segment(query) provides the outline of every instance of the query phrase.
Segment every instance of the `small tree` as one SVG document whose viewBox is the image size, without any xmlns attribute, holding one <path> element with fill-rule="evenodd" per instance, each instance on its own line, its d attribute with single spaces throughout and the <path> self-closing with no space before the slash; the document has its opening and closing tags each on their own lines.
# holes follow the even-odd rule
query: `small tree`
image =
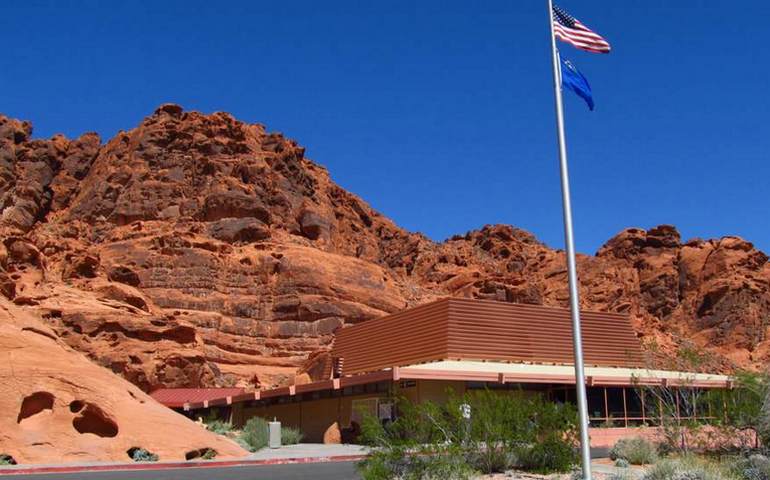
<svg viewBox="0 0 770 480">
<path fill-rule="evenodd" d="M 732 389 L 710 391 L 707 397 L 711 410 L 719 413 L 713 425 L 718 426 L 724 436 L 741 442 L 740 446 L 744 451 L 758 447 L 756 441 L 760 441 L 767 446 L 770 439 L 770 409 L 768 405 L 770 390 L 770 380 L 767 373 L 760 373 L 744 371 L 739 371 L 733 374 L 734 384 Z M 744 435 L 747 431 L 753 433 L 754 442 L 750 443 L 751 436 Z"/>
<path fill-rule="evenodd" d="M 748 449 L 755 447 L 746 431 L 755 432 L 755 437 L 770 441 L 770 404 L 768 375 L 741 371 L 733 373 L 734 383 L 732 390 L 721 389 L 709 390 L 693 387 L 693 378 L 685 377 L 675 385 L 668 384 L 642 387 L 654 401 L 652 408 L 654 415 L 660 418 L 664 449 L 688 453 L 694 449 L 703 450 L 730 450 L 735 448 Z M 675 371 L 697 372 L 713 362 L 709 354 L 689 344 L 680 349 L 677 356 L 666 367 Z"/>
<path fill-rule="evenodd" d="M 660 447 L 664 451 L 678 451 L 684 453 L 688 453 L 693 449 L 692 440 L 698 438 L 698 434 L 703 424 L 697 419 L 708 406 L 705 389 L 694 388 L 694 377 L 684 377 L 674 384 L 665 382 L 661 385 L 647 386 L 642 387 L 642 391 L 648 397 L 653 399 L 653 405 L 648 407 L 652 412 L 652 416 L 659 418 L 663 442 Z M 709 355 L 691 344 L 686 343 L 679 349 L 675 358 L 669 359 L 665 369 L 684 372 L 698 372 L 707 364 L 711 362 Z M 658 357 L 655 345 L 647 345 L 653 357 Z M 653 364 L 659 362 L 649 362 Z"/>
</svg>

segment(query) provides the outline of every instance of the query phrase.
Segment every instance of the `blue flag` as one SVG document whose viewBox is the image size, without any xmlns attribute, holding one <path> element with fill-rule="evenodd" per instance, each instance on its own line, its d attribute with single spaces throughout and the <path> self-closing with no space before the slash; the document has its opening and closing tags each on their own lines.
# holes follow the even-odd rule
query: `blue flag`
<svg viewBox="0 0 770 480">
<path fill-rule="evenodd" d="M 563 87 L 570 89 L 579 96 L 584 99 L 591 111 L 594 111 L 594 103 L 591 88 L 586 78 L 574 65 L 571 61 L 563 59 L 560 55 L 562 83 Z"/>
</svg>

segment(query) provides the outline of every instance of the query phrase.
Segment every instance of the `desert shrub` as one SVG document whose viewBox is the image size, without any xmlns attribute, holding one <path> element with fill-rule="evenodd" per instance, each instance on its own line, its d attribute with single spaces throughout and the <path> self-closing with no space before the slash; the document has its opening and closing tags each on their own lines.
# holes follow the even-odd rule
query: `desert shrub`
<svg viewBox="0 0 770 480">
<path fill-rule="evenodd" d="M 639 437 L 623 439 L 618 440 L 609 453 L 611 460 L 623 459 L 631 464 L 638 465 L 650 464 L 655 462 L 658 457 L 655 445 L 646 439 Z"/>
<path fill-rule="evenodd" d="M 232 427 L 231 423 L 221 420 L 217 416 L 215 412 L 210 412 L 208 416 L 205 418 L 204 422 L 208 430 L 221 435 L 225 435 L 232 431 Z"/>
<path fill-rule="evenodd" d="M 630 463 L 624 458 L 617 458 L 614 463 L 615 466 L 619 468 L 628 468 L 630 467 Z"/>
<path fill-rule="evenodd" d="M 464 453 L 458 445 L 435 444 L 421 447 L 416 451 L 406 450 L 401 447 L 389 449 L 378 449 L 374 451 L 363 461 L 359 463 L 359 472 L 364 480 L 389 480 L 393 479 L 410 480 L 466 480 L 472 477 L 475 473 L 465 460 Z"/>
<path fill-rule="evenodd" d="M 467 449 L 465 453 L 465 459 L 469 466 L 475 470 L 488 473 L 495 472 L 503 472 L 517 465 L 518 463 L 518 456 L 515 452 L 502 448 L 494 448 L 483 449 L 478 451 Z"/>
<path fill-rule="evenodd" d="M 10 455 L 3 453 L 1 454 L 0 455 L 0 465 L 16 465 L 17 463 L 14 458 Z"/>
<path fill-rule="evenodd" d="M 755 454 L 748 457 L 741 457 L 728 463 L 728 469 L 734 476 L 743 480 L 770 480 L 770 459 L 763 455 Z"/>
<path fill-rule="evenodd" d="M 223 421 L 219 420 L 216 420 L 206 424 L 208 430 L 221 435 L 225 435 L 232 431 L 232 425 L 228 422 Z"/>
<path fill-rule="evenodd" d="M 466 460 L 461 434 L 463 428 L 458 421 L 458 416 L 450 413 L 445 407 L 431 402 L 416 404 L 401 399 L 398 406 L 400 414 L 397 420 L 384 425 L 375 417 L 365 415 L 362 422 L 360 440 L 365 444 L 374 447 L 369 456 L 357 465 L 363 480 L 408 479 L 412 480 L 433 479 L 462 480 L 470 477 L 472 470 Z"/>
<path fill-rule="evenodd" d="M 264 419 L 259 417 L 252 417 L 245 424 L 239 437 L 240 443 L 245 445 L 251 452 L 259 450 L 268 446 L 269 440 L 268 422 Z"/>
<path fill-rule="evenodd" d="M 578 466 L 573 466 L 573 467 L 570 474 L 570 480 L 583 480 L 584 478 L 582 470 L 582 468 Z"/>
<path fill-rule="evenodd" d="M 575 448 L 576 413 L 573 406 L 552 403 L 538 396 L 510 395 L 487 391 L 471 391 L 460 397 L 452 397 L 444 406 L 429 402 L 415 404 L 402 400 L 398 402 L 399 417 L 394 421 L 384 425 L 376 418 L 365 416 L 361 428 L 361 441 L 374 448 L 373 453 L 358 466 L 364 479 L 392 478 L 463 478 L 474 470 L 484 473 L 501 472 L 516 465 L 540 472 L 568 471 L 576 459 Z M 462 417 L 463 406 L 470 406 L 471 414 L 469 420 Z"/>
<path fill-rule="evenodd" d="M 217 454 L 216 450 L 210 449 L 206 449 L 202 456 L 201 454 L 201 459 L 205 460 L 209 460 L 214 459 L 217 455 Z"/>
<path fill-rule="evenodd" d="M 129 452 L 131 459 L 135 462 L 157 462 L 159 459 L 158 455 L 147 450 L 143 448 L 131 448 Z"/>
<path fill-rule="evenodd" d="M 689 456 L 675 459 L 667 459 L 660 461 L 649 468 L 645 473 L 641 480 L 728 480 L 733 478 L 723 470 L 720 465 L 709 462 Z"/>
<path fill-rule="evenodd" d="M 673 460 L 664 460 L 655 464 L 646 471 L 642 480 L 673 480 L 676 473 L 678 471 L 677 466 L 677 461 Z"/>
<path fill-rule="evenodd" d="M 281 432 L 281 441 L 282 445 L 291 445 L 300 443 L 303 437 L 303 435 L 300 430 L 295 428 L 289 427 L 282 427 Z"/>
</svg>

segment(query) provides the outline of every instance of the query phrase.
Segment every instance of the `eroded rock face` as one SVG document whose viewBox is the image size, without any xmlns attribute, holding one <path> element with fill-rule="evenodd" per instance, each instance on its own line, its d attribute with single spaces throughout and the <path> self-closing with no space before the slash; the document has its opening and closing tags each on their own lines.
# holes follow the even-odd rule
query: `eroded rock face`
<svg viewBox="0 0 770 480">
<path fill-rule="evenodd" d="M 20 464 L 103 461 L 130 462 L 128 450 L 138 446 L 158 454 L 161 460 L 183 460 L 190 449 L 215 449 L 221 457 L 240 457 L 248 454 L 233 442 L 210 432 L 188 419 L 159 404 L 131 383 L 92 363 L 58 339 L 56 333 L 27 311 L 0 298 L 0 407 L 4 413 L 0 417 L 0 450 Z"/>
<path fill-rule="evenodd" d="M 263 126 L 242 123 L 225 113 L 206 115 L 165 104 L 134 128 L 102 144 L 90 133 L 73 142 L 58 136 L 48 140 L 31 140 L 31 124 L 0 117 L 0 227 L 5 234 L 0 251 L 0 293 L 42 319 L 60 340 L 145 390 L 161 386 L 222 386 L 235 384 L 255 388 L 290 383 L 307 358 L 328 348 L 336 329 L 447 295 L 567 306 L 568 296 L 564 256 L 522 230 L 503 225 L 490 226 L 438 243 L 404 230 L 331 181 L 326 170 L 304 157 L 304 149 L 281 135 L 267 132 Z M 674 227 L 660 226 L 649 230 L 628 229 L 615 236 L 593 256 L 578 256 L 583 308 L 630 313 L 639 335 L 663 355 L 672 355 L 686 340 L 713 352 L 710 368 L 757 367 L 769 358 L 770 274 L 766 256 L 744 240 L 733 238 L 683 241 Z"/>
</svg>

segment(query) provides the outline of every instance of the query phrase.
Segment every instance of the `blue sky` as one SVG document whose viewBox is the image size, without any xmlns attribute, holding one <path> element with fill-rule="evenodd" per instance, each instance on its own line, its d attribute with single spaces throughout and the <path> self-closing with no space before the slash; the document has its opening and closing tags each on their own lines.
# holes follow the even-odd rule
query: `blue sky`
<svg viewBox="0 0 770 480">
<path fill-rule="evenodd" d="M 0 112 L 34 122 L 36 137 L 97 131 L 105 138 L 131 128 L 163 102 L 176 102 L 188 109 L 231 112 L 241 120 L 262 123 L 306 145 L 308 157 L 328 167 L 334 179 L 409 230 L 420 231 L 437 240 L 491 223 L 509 223 L 531 231 L 552 247 L 563 246 L 547 22 L 545 1 L 386 1 L 112 2 L 22 1 L 4 2 L 0 26 Z M 598 108 L 592 113 L 570 92 L 565 93 L 577 249 L 591 254 L 621 228 L 675 223 L 685 238 L 740 235 L 770 252 L 767 182 L 770 171 L 769 82 L 770 4 L 764 1 L 562 0 L 561 6 L 612 42 L 612 55 L 587 54 L 561 43 L 562 54 L 573 61 L 590 80 Z"/>
</svg>

